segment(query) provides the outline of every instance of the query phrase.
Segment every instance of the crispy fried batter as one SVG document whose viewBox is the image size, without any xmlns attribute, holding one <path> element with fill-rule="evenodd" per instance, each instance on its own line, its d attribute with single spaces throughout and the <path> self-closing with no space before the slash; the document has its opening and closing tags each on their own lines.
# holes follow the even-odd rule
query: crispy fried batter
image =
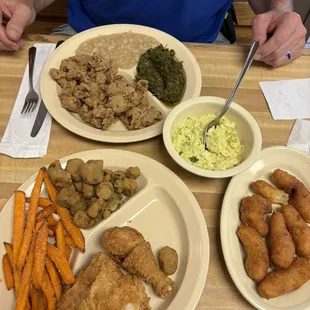
<svg viewBox="0 0 310 310">
<path fill-rule="evenodd" d="M 296 188 L 300 183 L 300 181 L 295 177 L 284 171 L 280 169 L 276 169 L 273 173 L 272 176 L 272 180 L 278 188 L 279 188 L 289 194 L 291 193 L 292 189 Z"/>
<path fill-rule="evenodd" d="M 177 269 L 178 265 L 178 253 L 172 248 L 168 246 L 164 247 L 159 251 L 158 257 L 158 260 L 160 268 L 166 275 L 170 275 L 174 274 Z"/>
<path fill-rule="evenodd" d="M 293 189 L 292 190 L 290 195 L 289 204 L 293 205 L 297 210 L 306 223 L 310 223 L 310 193 L 307 189 L 304 184 L 301 183 L 298 185 Z"/>
<path fill-rule="evenodd" d="M 260 236 L 265 237 L 268 233 L 268 225 L 264 219 L 264 214 L 272 212 L 272 206 L 270 202 L 266 199 L 258 195 L 254 195 L 243 198 L 240 209 L 240 215 L 242 224 L 246 225 L 253 228 L 258 232 Z"/>
<path fill-rule="evenodd" d="M 101 238 L 101 242 L 102 246 L 105 250 L 111 254 L 120 258 L 124 258 L 140 243 L 145 241 L 141 233 L 135 229 L 130 227 L 125 226 L 123 227 L 113 227 L 106 230 L 103 234 Z"/>
<path fill-rule="evenodd" d="M 138 244 L 126 258 L 122 265 L 128 272 L 139 277 L 148 283 L 150 283 L 152 286 L 156 295 L 164 299 L 169 297 L 172 293 L 174 289 L 174 282 L 161 271 L 157 265 L 149 242 L 143 242 Z"/>
<path fill-rule="evenodd" d="M 266 245 L 264 241 L 260 236 L 253 228 L 242 225 L 238 228 L 237 234 L 243 245 L 245 249 L 246 254 L 246 258 L 245 267 L 249 277 L 256 281 L 260 281 L 266 276 L 269 266 L 269 262 L 268 251 Z"/>
<path fill-rule="evenodd" d="M 288 202 L 288 196 L 285 192 L 274 187 L 265 181 L 261 180 L 257 180 L 259 181 L 253 182 L 251 185 L 251 189 L 256 193 L 254 194 L 260 195 L 265 198 L 269 200 L 272 203 L 287 204 Z"/>
<path fill-rule="evenodd" d="M 299 256 L 310 259 L 310 227 L 307 225 L 298 212 L 294 207 L 289 205 L 281 206 L 281 212 L 284 216 L 286 223 L 288 229 L 291 234 L 296 246 L 296 252 Z"/>
<path fill-rule="evenodd" d="M 285 293 L 295 290 L 299 288 L 310 279 L 310 262 L 303 258 L 296 258 L 292 264 L 288 269 L 284 270 L 275 271 L 268 274 L 264 280 L 259 284 L 258 289 L 260 295 L 265 298 L 268 299 L 274 298 L 280 296 Z"/>
<path fill-rule="evenodd" d="M 283 214 L 277 212 L 272 214 L 269 224 L 269 233 L 270 253 L 270 257 L 271 261 L 275 267 L 279 268 L 286 269 L 290 266 L 293 261 L 295 253 L 295 245 L 291 235 L 287 230 L 285 220 Z"/>
<path fill-rule="evenodd" d="M 102 252 L 98 252 L 94 257 L 91 262 L 78 276 L 72 287 L 64 293 L 58 305 L 58 310 L 65 310 L 69 309 L 76 310 L 86 310 L 93 309 L 110 310 L 129 309 L 150 310 L 149 299 L 146 294 L 144 286 L 137 278 L 123 274 L 118 265 L 106 254 Z"/>
</svg>

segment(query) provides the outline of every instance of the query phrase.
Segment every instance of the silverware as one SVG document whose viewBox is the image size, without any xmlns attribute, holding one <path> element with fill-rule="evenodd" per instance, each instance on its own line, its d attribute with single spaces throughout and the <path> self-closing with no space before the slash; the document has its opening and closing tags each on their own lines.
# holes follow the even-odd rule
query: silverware
<svg viewBox="0 0 310 310">
<path fill-rule="evenodd" d="M 36 52 L 36 48 L 32 46 L 29 50 L 28 54 L 29 62 L 29 91 L 25 99 L 25 101 L 21 114 L 25 113 L 33 112 L 39 100 L 39 98 L 38 94 L 34 91 L 33 86 L 33 73 L 35 60 Z"/>
<path fill-rule="evenodd" d="M 47 110 L 43 101 L 42 99 L 41 101 L 37 115 L 30 135 L 32 137 L 36 137 L 36 136 L 40 130 L 45 119 L 47 112 Z M 61 44 L 65 41 L 62 40 L 57 42 L 55 49 Z"/>
<path fill-rule="evenodd" d="M 259 42 L 255 40 L 252 44 L 246 60 L 238 79 L 233 90 L 224 107 L 221 113 L 212 121 L 208 124 L 205 130 L 203 140 L 204 145 L 206 150 L 207 150 L 206 139 L 207 133 L 209 129 L 215 126 L 219 125 L 220 119 L 224 116 L 231 104 L 239 87 L 241 82 L 243 79 L 253 60 L 257 50 L 259 46 Z"/>
</svg>

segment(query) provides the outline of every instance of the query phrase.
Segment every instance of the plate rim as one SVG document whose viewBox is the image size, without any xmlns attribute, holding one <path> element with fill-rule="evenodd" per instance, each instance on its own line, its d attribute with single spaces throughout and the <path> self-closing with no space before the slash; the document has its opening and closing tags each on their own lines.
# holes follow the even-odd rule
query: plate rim
<svg viewBox="0 0 310 310">
<path fill-rule="evenodd" d="M 98 134 L 94 134 L 90 132 L 83 132 L 83 126 L 73 125 L 60 117 L 55 112 L 51 113 L 49 109 L 50 105 L 48 100 L 43 101 L 48 97 L 44 95 L 46 86 L 44 80 L 48 75 L 47 68 L 50 62 L 53 58 L 54 51 L 45 62 L 40 75 L 40 91 L 43 102 L 47 102 L 46 107 L 49 112 L 55 121 L 57 121 L 60 125 L 73 133 L 88 139 L 95 141 L 111 143 L 129 143 L 147 140 L 162 134 L 163 130 L 163 125 L 165 118 L 160 122 L 144 129 L 151 129 L 143 131 L 141 134 L 128 136 L 107 136 L 103 133 L 107 131 L 98 129 Z M 196 97 L 200 95 L 202 86 L 202 76 L 200 67 L 196 58 L 186 45 L 171 35 L 158 29 L 146 26 L 134 24 L 114 24 L 110 25 L 105 25 L 92 28 L 81 32 L 67 39 L 57 50 L 60 50 L 66 47 L 72 41 L 79 37 L 86 36 L 90 33 L 100 31 L 100 29 L 110 29 L 122 27 L 129 27 L 134 30 L 137 29 L 137 34 L 139 29 L 147 29 L 154 33 L 157 33 L 166 37 L 182 48 L 182 49 L 190 61 L 194 71 L 197 81 L 191 97 Z M 173 109 L 167 109 L 167 116 L 169 113 Z M 138 133 L 138 130 L 132 131 L 125 131 Z M 157 124 L 157 128 L 151 128 Z M 82 123 L 84 125 L 90 126 L 89 125 Z M 92 127 L 90 128 L 97 129 Z"/>
<path fill-rule="evenodd" d="M 121 153 L 121 155 L 135 156 L 138 160 L 140 158 L 148 161 L 162 169 L 167 173 L 169 173 L 173 179 L 174 177 L 176 185 L 182 187 L 181 189 L 186 195 L 190 201 L 192 206 L 193 215 L 195 215 L 197 223 L 198 223 L 201 240 L 200 244 L 201 252 L 200 258 L 201 264 L 199 264 L 200 271 L 193 286 L 191 297 L 187 300 L 187 304 L 185 305 L 184 310 L 194 310 L 199 301 L 205 286 L 209 269 L 210 257 L 210 241 L 206 222 L 199 204 L 195 197 L 191 191 L 181 178 L 176 175 L 173 171 L 161 163 L 154 159 L 136 152 L 110 148 L 108 149 L 96 149 L 74 153 L 72 154 L 58 159 L 62 164 L 73 158 L 83 158 L 87 157 L 87 154 L 96 153 L 102 154 L 104 161 L 104 153 Z M 36 171 L 24 182 L 19 186 L 17 190 L 27 190 L 35 180 L 38 171 Z M 4 216 L 4 210 L 10 207 L 9 205 L 14 198 L 14 192 L 8 199 L 0 213 L 0 219 Z M 188 272 L 188 267 L 185 268 L 184 278 Z M 176 297 L 179 291 L 177 291 L 175 297 L 171 300 L 171 304 Z M 190 235 L 186 234 L 189 241 L 190 241 Z M 187 261 L 187 267 L 192 262 Z M 190 251 L 187 256 L 190 257 Z M 181 283 L 180 288 L 183 287 Z M 184 281 L 183 277 L 182 283 Z"/>
<path fill-rule="evenodd" d="M 257 309 L 264 310 L 273 310 L 288 309 L 284 308 L 275 307 L 271 305 L 268 307 L 263 307 L 255 302 L 249 295 L 245 292 L 240 284 L 241 282 L 239 277 L 234 273 L 233 269 L 233 264 L 229 262 L 229 258 L 230 253 L 229 248 L 229 243 L 224 239 L 225 234 L 224 229 L 225 231 L 224 221 L 226 221 L 226 212 L 229 208 L 229 204 L 228 200 L 231 192 L 235 186 L 235 184 L 238 180 L 243 174 L 247 173 L 252 166 L 249 167 L 249 168 L 234 177 L 233 176 L 228 185 L 223 199 L 220 220 L 220 237 L 222 250 L 225 263 L 230 276 L 235 285 L 242 296 L 253 306 Z M 297 154 L 303 158 L 310 163 L 310 156 L 303 152 L 294 149 L 287 146 L 271 146 L 261 150 L 260 155 L 257 161 L 253 165 L 260 160 L 265 159 L 267 154 L 274 151 L 280 151 L 291 152 Z M 302 308 L 303 310 L 310 309 L 309 308 Z M 297 308 L 300 310 L 301 308 Z"/>
</svg>

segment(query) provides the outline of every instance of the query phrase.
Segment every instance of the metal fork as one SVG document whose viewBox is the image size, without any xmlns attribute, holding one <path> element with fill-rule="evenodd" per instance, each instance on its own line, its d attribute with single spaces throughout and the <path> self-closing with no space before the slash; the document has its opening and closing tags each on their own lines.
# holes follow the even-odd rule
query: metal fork
<svg viewBox="0 0 310 310">
<path fill-rule="evenodd" d="M 203 137 L 203 142 L 206 150 L 208 149 L 206 143 L 206 139 L 208 132 L 209 129 L 218 125 L 221 119 L 225 114 L 230 106 L 239 87 L 241 82 L 243 79 L 247 71 L 251 65 L 257 50 L 259 46 L 259 42 L 258 41 L 254 41 L 251 46 L 247 58 L 243 67 L 241 71 L 238 79 L 232 92 L 223 109 L 219 115 L 206 126 Z"/>
<path fill-rule="evenodd" d="M 34 65 L 36 53 L 36 47 L 31 47 L 29 50 L 28 56 L 29 60 L 29 91 L 25 99 L 25 101 L 21 114 L 25 113 L 33 112 L 35 109 L 39 100 L 39 98 L 38 94 L 34 91 L 33 86 L 33 75 Z"/>
</svg>

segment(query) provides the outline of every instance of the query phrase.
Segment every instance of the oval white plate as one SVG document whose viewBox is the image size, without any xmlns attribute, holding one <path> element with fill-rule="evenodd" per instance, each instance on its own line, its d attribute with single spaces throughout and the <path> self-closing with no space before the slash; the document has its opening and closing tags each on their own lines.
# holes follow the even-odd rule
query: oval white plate
<svg viewBox="0 0 310 310">
<path fill-rule="evenodd" d="M 257 286 L 247 275 L 244 265 L 244 252 L 237 236 L 236 232 L 240 224 L 239 211 L 240 202 L 245 196 L 253 194 L 249 187 L 251 182 L 262 179 L 270 182 L 270 175 L 276 169 L 282 169 L 290 173 L 300 179 L 310 189 L 310 156 L 287 147 L 278 146 L 264 149 L 261 153 L 260 159 L 247 170 L 238 175 L 233 177 L 226 191 L 222 206 L 221 219 L 221 243 L 225 261 L 229 272 L 238 289 L 249 302 L 258 309 L 271 310 L 289 309 L 300 310 L 310 309 L 310 280 L 296 291 L 285 294 L 277 298 L 267 300 L 261 297 L 257 291 Z"/>
<path fill-rule="evenodd" d="M 156 296 L 149 285 L 146 285 L 147 293 L 151 298 L 151 307 L 155 310 L 161 310 L 169 308 L 169 310 L 190 310 L 195 308 L 204 287 L 208 269 L 210 247 L 206 224 L 199 205 L 186 185 L 172 172 L 161 164 L 147 157 L 131 152 L 116 150 L 94 150 L 71 155 L 60 160 L 63 166 L 70 158 L 80 158 L 84 160 L 95 159 L 103 159 L 105 167 L 125 169 L 131 166 L 139 166 L 142 174 L 138 180 L 139 190 L 137 194 L 130 199 L 115 213 L 111 217 L 89 230 L 83 230 L 86 242 L 86 250 L 84 254 L 75 251 L 71 260 L 74 267 L 73 272 L 77 274 L 96 252 L 101 251 L 100 238 L 104 230 L 110 227 L 127 225 L 138 229 L 151 244 L 155 255 L 160 248 L 167 245 L 176 249 L 179 255 L 179 266 L 177 272 L 171 277 L 176 283 L 175 292 L 171 298 L 163 300 Z M 14 205 L 13 195 L 6 204 L 0 215 L 0 258 L 5 252 L 3 242 L 12 242 L 12 229 Z M 14 309 L 15 299 L 13 291 L 8 292 L 4 281 L 0 281 L 0 290 L 1 309 Z M 26 181 L 20 188 L 29 196 L 33 187 L 36 174 Z M 0 267 L 0 278 L 3 279 L 3 271 Z"/>
<path fill-rule="evenodd" d="M 157 98 L 149 93 L 149 97 L 150 103 L 158 108 L 163 113 L 163 120 L 155 125 L 140 130 L 128 131 L 124 125 L 119 121 L 104 131 L 90 126 L 82 122 L 77 115 L 62 108 L 60 101 L 57 94 L 57 84 L 50 76 L 48 71 L 52 68 L 59 68 L 61 61 L 67 57 L 74 56 L 76 51 L 80 44 L 86 40 L 97 36 L 130 31 L 147 35 L 152 36 L 165 46 L 175 50 L 177 59 L 182 61 L 186 77 L 186 87 L 182 101 L 190 98 L 199 96 L 201 89 L 202 81 L 200 68 L 195 58 L 185 45 L 173 37 L 161 31 L 143 26 L 122 24 L 120 25 L 112 25 L 97 27 L 80 33 L 67 40 L 53 52 L 46 62 L 43 68 L 40 81 L 40 89 L 42 98 L 48 110 L 54 119 L 67 129 L 83 137 L 98 141 L 116 143 L 124 143 L 145 140 L 161 134 L 162 133 L 163 121 L 171 110 L 163 105 Z M 135 72 L 135 67 L 128 70 L 119 70 L 119 73 L 125 76 L 130 83 L 134 80 Z"/>
</svg>

